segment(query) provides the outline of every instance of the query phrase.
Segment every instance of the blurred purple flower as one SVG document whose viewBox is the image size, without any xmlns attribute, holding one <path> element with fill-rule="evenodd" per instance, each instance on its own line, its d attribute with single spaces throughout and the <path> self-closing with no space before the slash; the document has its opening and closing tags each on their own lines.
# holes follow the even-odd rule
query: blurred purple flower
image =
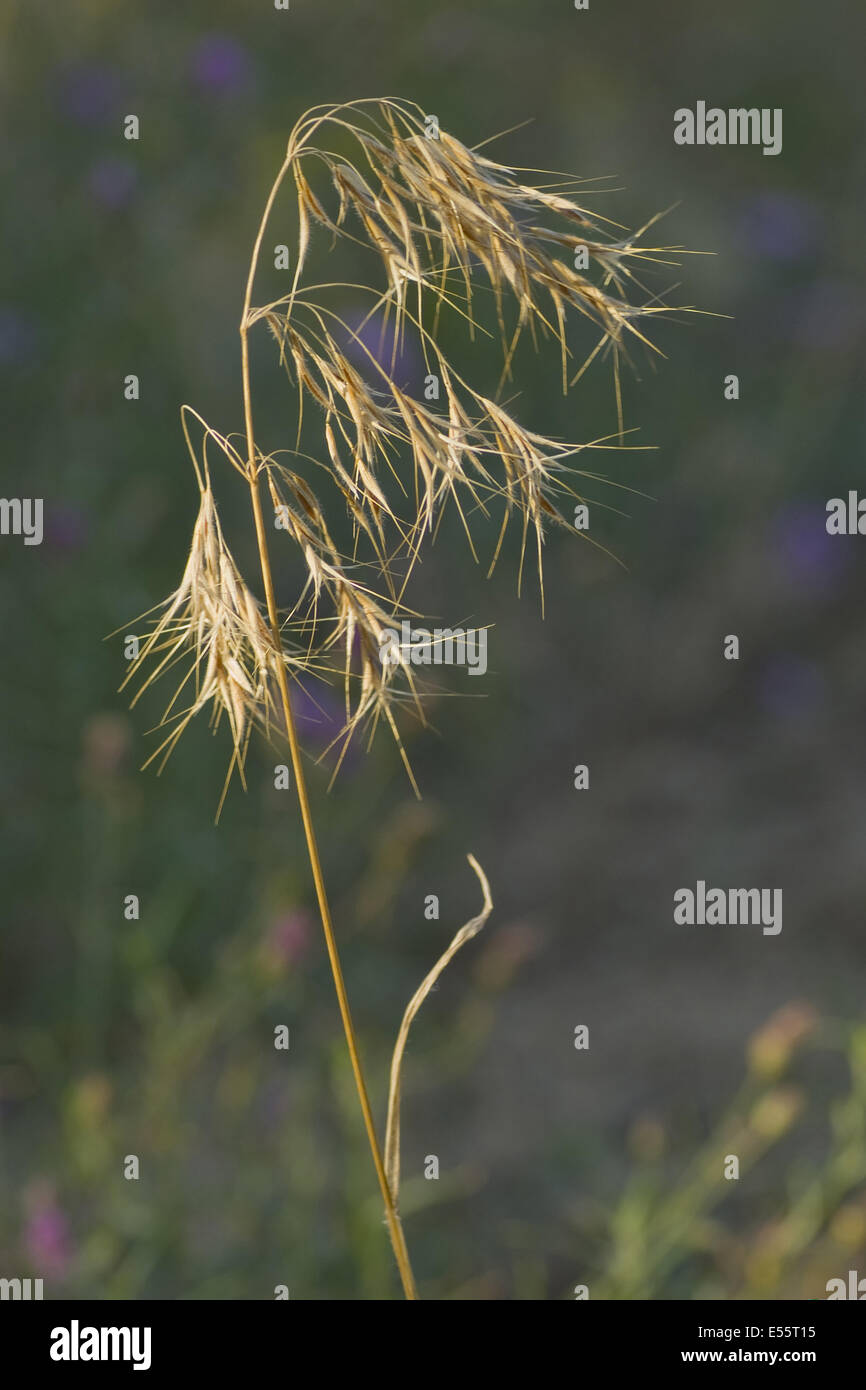
<svg viewBox="0 0 866 1390">
<path fill-rule="evenodd" d="M 323 751 L 333 744 L 330 756 L 334 761 L 343 754 L 346 719 L 345 703 L 342 691 L 318 682 L 311 688 L 300 682 L 295 682 L 292 687 L 292 700 L 300 737 L 316 745 Z M 340 765 L 342 773 L 354 767 L 360 759 L 359 737 L 356 733 L 346 749 Z"/>
<path fill-rule="evenodd" d="M 192 48 L 190 65 L 193 79 L 200 87 L 215 93 L 233 93 L 246 86 L 251 78 L 252 66 L 247 50 L 229 35 L 214 33 L 201 38 Z"/>
<path fill-rule="evenodd" d="M 94 125 L 105 123 L 118 112 L 121 87 L 119 74 L 115 70 L 104 65 L 93 63 L 80 63 L 63 70 L 55 80 L 59 106 L 64 115 L 84 125 Z"/>
<path fill-rule="evenodd" d="M 412 395 L 421 396 L 426 369 L 417 339 L 410 326 L 406 324 L 395 352 L 395 331 L 393 317 L 386 323 L 380 314 L 368 317 L 364 312 L 355 311 L 342 314 L 347 326 L 341 333 L 341 348 L 372 387 L 383 389 L 384 381 L 375 364 L 380 366 L 391 375 L 397 386 Z"/>
<path fill-rule="evenodd" d="M 0 306 L 0 365 L 25 362 L 33 356 L 36 340 L 36 331 L 32 320 L 10 307 Z"/>
<path fill-rule="evenodd" d="M 825 681 L 820 671 L 814 664 L 796 656 L 786 654 L 771 658 L 765 664 L 759 676 L 758 699 L 764 711 L 772 717 L 784 719 L 799 719 L 813 716 L 823 705 L 825 693 Z"/>
<path fill-rule="evenodd" d="M 128 202 L 137 182 L 137 172 L 133 164 L 117 157 L 99 161 L 92 166 L 88 175 L 87 184 L 90 192 L 97 202 L 111 209 L 118 209 Z"/>
<path fill-rule="evenodd" d="M 835 587 L 848 566 L 851 553 L 840 538 L 828 535 L 826 528 L 827 512 L 823 504 L 801 501 L 786 506 L 778 513 L 772 525 L 771 542 L 786 579 L 792 586 L 823 594 Z"/>
<path fill-rule="evenodd" d="M 777 192 L 765 192 L 749 200 L 743 211 L 741 221 L 741 236 L 746 245 L 763 257 L 783 261 L 796 261 L 814 249 L 822 229 L 822 217 L 814 205 L 805 198 L 791 193 Z"/>
<path fill-rule="evenodd" d="M 88 519 L 86 515 L 80 508 L 70 505 L 54 507 L 46 518 L 45 539 L 51 549 L 63 552 L 74 552 L 80 550 L 86 542 L 89 530 Z"/>
<path fill-rule="evenodd" d="M 37 1182 L 29 1191 L 26 1198 L 28 1208 L 23 1235 L 24 1250 L 37 1276 L 62 1278 L 67 1270 L 72 1254 L 67 1220 L 56 1199 L 51 1183 Z"/>
<path fill-rule="evenodd" d="M 292 687 L 292 699 L 295 713 L 300 725 L 300 732 L 323 745 L 330 743 L 343 729 L 345 722 L 345 707 L 332 688 L 317 683 L 313 691 L 299 682 Z"/>
</svg>

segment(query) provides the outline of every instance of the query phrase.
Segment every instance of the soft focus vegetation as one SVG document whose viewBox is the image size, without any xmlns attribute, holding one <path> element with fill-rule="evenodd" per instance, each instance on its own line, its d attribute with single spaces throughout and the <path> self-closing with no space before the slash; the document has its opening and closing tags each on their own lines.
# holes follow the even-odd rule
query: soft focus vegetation
<svg viewBox="0 0 866 1390">
<path fill-rule="evenodd" d="M 391 1298 L 397 1287 L 339 1033 L 295 807 L 273 788 L 273 754 L 251 745 L 246 796 L 234 785 L 214 827 L 227 759 L 193 724 L 161 777 L 141 771 L 160 704 L 125 710 L 121 639 L 102 639 L 173 588 L 196 500 L 176 408 L 189 399 L 217 429 L 239 420 L 237 293 L 262 200 L 296 115 L 317 102 L 389 91 L 417 102 L 468 144 L 535 117 L 486 153 L 601 180 L 593 208 L 629 227 L 676 203 L 653 237 L 713 253 L 645 276 L 653 291 L 724 316 L 652 324 L 666 361 L 638 352 L 623 377 L 626 444 L 658 447 L 593 456 L 614 484 L 593 486 L 593 538 L 621 559 L 569 536 L 545 552 L 545 622 L 531 585 L 514 594 L 519 535 L 488 583 L 454 517 L 418 569 L 419 608 L 448 622 L 492 623 L 486 679 L 454 673 L 406 744 L 424 799 L 417 804 L 392 744 L 348 756 L 329 794 L 330 763 L 309 767 L 345 971 L 380 1123 L 391 1047 L 407 1000 L 478 900 L 463 854 L 472 849 L 491 879 L 497 913 L 424 1005 L 406 1052 L 401 1203 L 423 1296 L 465 1299 L 567 1299 L 584 1282 L 594 1298 L 823 1298 L 827 1279 L 866 1269 L 862 967 L 864 698 L 862 542 L 826 536 L 824 502 L 863 483 L 862 76 L 852 6 L 773 1 L 709 15 L 689 4 L 592 6 L 473 0 L 457 5 L 294 3 L 287 15 L 219 0 L 178 6 L 30 0 L 0 9 L 7 276 L 0 303 L 7 496 L 44 496 L 47 538 L 39 548 L 2 538 L 4 921 L 0 942 L 0 1274 L 43 1274 L 48 1297 L 268 1298 L 284 1282 L 294 1298 Z M 564 399 L 559 361 L 521 351 L 513 384 L 526 425 L 556 438 L 601 439 L 617 427 L 613 373 L 599 361 Z M 781 936 L 672 926 L 672 891 L 698 879 L 785 889 Z M 785 108 L 784 151 L 676 149 L 672 111 L 697 98 Z M 294 442 L 295 406 L 266 343 L 255 369 L 264 447 Z M 323 752 L 341 726 L 341 702 L 312 687 L 299 713 L 310 753 Z M 240 480 L 220 516 L 243 573 L 256 574 Z M 727 632 L 741 634 L 740 663 L 720 659 Z M 286 550 L 278 580 L 290 592 L 299 576 Z M 126 113 L 140 115 L 141 141 L 121 139 Z M 727 372 L 741 376 L 740 402 L 722 399 Z M 574 792 L 572 769 L 589 763 L 591 790 Z M 721 1177 L 729 1152 L 741 1154 L 739 1183 Z M 141 1157 L 141 1181 L 123 1180 L 126 1154 Z M 122 398 L 128 372 L 140 375 L 141 401 Z M 141 920 L 123 919 L 126 894 L 141 896 Z M 440 1181 L 423 1180 L 425 1155 L 439 1155 Z M 441 921 L 424 920 L 423 900 L 440 895 Z M 288 1053 L 271 1044 L 278 1023 L 292 1030 Z M 590 1051 L 572 1047 L 577 1024 L 590 1026 Z M 364 299 L 340 306 L 347 322 L 364 318 Z M 351 250 L 338 278 L 360 280 Z M 273 240 L 294 241 L 288 213 Z"/>
</svg>

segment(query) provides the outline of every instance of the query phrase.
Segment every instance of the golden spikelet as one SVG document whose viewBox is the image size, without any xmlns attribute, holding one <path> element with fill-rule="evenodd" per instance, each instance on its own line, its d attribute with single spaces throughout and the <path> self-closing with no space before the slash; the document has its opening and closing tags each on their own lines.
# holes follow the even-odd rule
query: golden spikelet
<svg viewBox="0 0 866 1390">
<path fill-rule="evenodd" d="M 236 768 L 244 782 L 244 763 L 251 730 L 256 723 L 267 730 L 276 711 L 272 688 L 278 664 L 299 668 L 305 663 L 274 644 L 259 605 L 242 578 L 225 541 L 207 471 L 199 473 L 200 501 L 185 570 L 178 588 L 161 604 L 152 629 L 142 644 L 120 689 L 144 676 L 132 700 L 133 707 L 156 679 L 180 665 L 183 674 L 159 722 L 171 730 L 143 766 L 161 757 L 160 772 L 190 721 L 204 709 L 210 707 L 212 727 L 217 728 L 225 715 L 230 731 L 233 752 L 228 775 Z"/>
</svg>

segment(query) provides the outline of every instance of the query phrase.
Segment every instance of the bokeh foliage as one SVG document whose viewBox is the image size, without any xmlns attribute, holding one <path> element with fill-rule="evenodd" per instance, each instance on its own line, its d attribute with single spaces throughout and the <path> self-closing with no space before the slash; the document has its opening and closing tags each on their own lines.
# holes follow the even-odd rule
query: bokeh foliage
<svg viewBox="0 0 866 1390">
<path fill-rule="evenodd" d="M 218 829 L 212 825 L 227 753 L 193 729 L 160 780 L 144 773 L 146 713 L 130 718 L 116 692 L 124 667 L 116 629 L 175 585 L 196 503 L 177 413 L 186 400 L 224 431 L 240 427 L 237 322 L 250 239 L 292 121 L 314 102 L 390 93 L 417 100 L 469 144 L 534 117 L 495 147 L 498 158 L 614 181 L 594 206 L 631 227 L 674 203 L 659 235 L 703 252 L 651 286 L 723 317 L 687 318 L 654 331 L 667 360 L 638 359 L 626 385 L 626 423 L 658 451 L 599 455 L 601 468 L 630 492 L 598 487 L 593 532 L 627 567 L 568 536 L 548 548 L 544 625 L 530 587 L 518 603 L 508 565 L 487 584 L 453 526 L 423 564 L 425 612 L 494 626 L 482 699 L 460 674 L 432 712 L 438 733 L 409 732 L 424 802 L 416 805 L 388 743 L 350 761 L 329 797 L 325 768 L 314 774 L 316 805 L 352 1001 L 381 1110 L 389 1049 L 407 997 L 476 901 L 463 853 L 476 852 L 492 882 L 496 915 L 431 1001 L 409 1051 L 404 1124 L 404 1210 L 420 1282 L 429 1297 L 564 1298 L 577 1282 L 606 1297 L 822 1297 L 826 1279 L 863 1266 L 862 1036 L 845 1023 L 861 1015 L 864 787 L 862 541 L 826 537 L 823 502 L 860 484 L 863 443 L 863 97 L 858 12 L 842 0 L 705 7 L 620 0 L 577 14 L 566 0 L 466 0 L 458 4 L 294 0 L 288 15 L 261 5 L 8 1 L 1 8 L 5 282 L 0 307 L 7 496 L 44 496 L 48 529 L 41 548 L 2 539 L 4 926 L 0 951 L 0 1272 L 45 1274 L 48 1296 L 261 1298 L 285 1282 L 297 1298 L 375 1298 L 395 1292 L 390 1257 L 354 1111 L 294 806 L 272 788 L 273 753 L 253 751 L 248 797 L 233 793 Z M 806 996 L 824 1021 L 794 1080 L 763 1076 L 761 1087 L 801 1099 L 736 1188 L 683 1178 L 697 1152 L 755 1118 L 736 1101 L 748 1040 L 775 1009 Z M 520 357 L 521 404 L 530 423 L 567 437 L 598 437 L 615 427 L 612 378 L 601 364 L 563 401 L 556 356 Z M 673 928 L 671 892 L 697 879 L 784 887 L 786 924 L 780 938 Z M 675 148 L 672 111 L 697 99 L 785 109 L 785 150 Z M 263 361 L 259 406 L 270 446 L 294 441 L 293 399 Z M 221 512 L 239 559 L 255 574 L 242 491 L 228 479 Z M 310 703 L 303 726 L 312 753 L 329 741 L 333 712 Z M 740 633 L 742 661 L 722 663 L 721 639 Z M 571 790 L 574 763 L 591 764 L 591 792 Z M 138 144 L 120 137 L 127 111 L 142 119 Z M 425 894 L 440 894 L 442 921 L 423 920 Z M 291 1051 L 273 1052 L 273 1027 L 291 1026 Z M 141 1157 L 141 1181 L 123 1181 L 123 1155 Z M 428 1152 L 443 1164 L 438 1185 L 420 1177 Z M 141 895 L 141 921 L 123 920 L 123 897 Z M 122 399 L 126 373 L 141 376 L 141 401 Z M 723 401 L 727 372 L 741 376 L 741 401 Z M 578 1022 L 591 1025 L 588 1054 L 570 1045 Z"/>
</svg>

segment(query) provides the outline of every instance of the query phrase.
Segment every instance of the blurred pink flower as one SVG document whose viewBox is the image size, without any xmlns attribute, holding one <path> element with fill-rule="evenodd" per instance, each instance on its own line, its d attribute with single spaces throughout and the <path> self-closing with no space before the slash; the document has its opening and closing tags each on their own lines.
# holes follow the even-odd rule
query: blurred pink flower
<svg viewBox="0 0 866 1390">
<path fill-rule="evenodd" d="M 67 1220 L 57 1200 L 52 1183 L 38 1180 L 25 1195 L 27 1210 L 23 1235 L 24 1250 L 36 1277 L 51 1278 L 61 1278 L 65 1275 L 72 1257 L 71 1245 Z"/>
<path fill-rule="evenodd" d="M 301 909 L 296 909 L 280 914 L 272 919 L 267 931 L 264 947 L 269 963 L 278 968 L 294 965 L 302 958 L 310 944 L 312 922 L 307 912 Z"/>
</svg>

